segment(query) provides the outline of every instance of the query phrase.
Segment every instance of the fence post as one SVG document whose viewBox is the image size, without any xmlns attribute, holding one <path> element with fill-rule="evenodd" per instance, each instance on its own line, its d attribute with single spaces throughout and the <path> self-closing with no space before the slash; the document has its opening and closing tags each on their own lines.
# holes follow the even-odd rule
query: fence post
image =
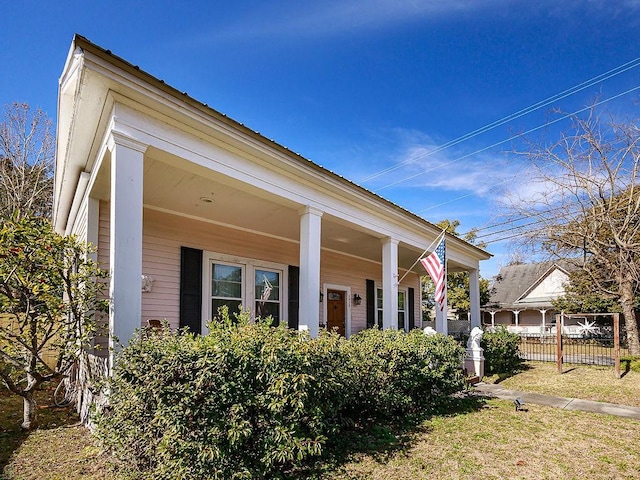
<svg viewBox="0 0 640 480">
<path fill-rule="evenodd" d="M 556 313 L 556 332 L 557 354 L 557 364 L 558 374 L 563 374 L 563 356 L 562 333 L 562 326 L 564 322 L 562 317 L 564 316 L 562 312 L 559 319 Z"/>
<path fill-rule="evenodd" d="M 616 378 L 621 379 L 620 362 L 620 336 L 619 313 L 614 313 L 613 317 L 614 343 L 614 354 L 615 370 Z"/>
</svg>

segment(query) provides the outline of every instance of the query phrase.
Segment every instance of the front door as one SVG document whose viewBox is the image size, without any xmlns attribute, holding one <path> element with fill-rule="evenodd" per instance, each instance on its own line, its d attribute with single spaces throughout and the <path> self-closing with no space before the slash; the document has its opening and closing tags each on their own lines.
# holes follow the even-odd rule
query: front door
<svg viewBox="0 0 640 480">
<path fill-rule="evenodd" d="M 340 335 L 345 336 L 345 315 L 346 311 L 345 304 L 346 291 L 328 290 L 327 293 L 328 300 L 327 301 L 327 329 L 331 332 L 334 328 Z"/>
</svg>

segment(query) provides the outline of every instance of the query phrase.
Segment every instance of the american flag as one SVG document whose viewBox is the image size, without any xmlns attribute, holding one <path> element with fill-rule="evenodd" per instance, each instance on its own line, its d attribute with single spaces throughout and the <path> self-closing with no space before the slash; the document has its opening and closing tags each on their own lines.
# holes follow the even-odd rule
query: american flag
<svg viewBox="0 0 640 480">
<path fill-rule="evenodd" d="M 445 239 L 443 238 L 433 253 L 432 253 L 427 257 L 420 260 L 421 263 L 435 284 L 435 299 L 442 311 L 443 309 L 446 297 L 445 250 Z"/>
</svg>

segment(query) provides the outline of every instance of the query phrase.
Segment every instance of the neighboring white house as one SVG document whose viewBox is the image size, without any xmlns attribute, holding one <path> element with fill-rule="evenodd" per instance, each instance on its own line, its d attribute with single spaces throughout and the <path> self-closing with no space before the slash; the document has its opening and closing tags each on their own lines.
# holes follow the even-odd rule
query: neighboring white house
<svg viewBox="0 0 640 480">
<path fill-rule="evenodd" d="M 489 302 L 483 306 L 483 324 L 488 325 L 506 325 L 509 330 L 519 333 L 539 333 L 550 332 L 552 324 L 555 320 L 555 312 L 552 301 L 565 295 L 564 285 L 569 282 L 569 273 L 563 264 L 550 262 L 528 264 L 516 264 L 502 267 L 490 286 L 491 296 Z"/>
<path fill-rule="evenodd" d="M 271 314 L 279 321 L 316 335 L 322 326 L 334 327 L 347 336 L 378 323 L 387 328 L 420 328 L 420 276 L 425 274 L 420 265 L 411 266 L 440 232 L 435 225 L 299 155 L 201 103 L 80 36 L 75 36 L 59 83 L 57 146 L 53 221 L 57 232 L 76 235 L 98 246 L 98 260 L 110 270 L 110 333 L 124 343 L 149 319 L 167 319 L 172 327 L 185 326 L 202 333 L 220 305 L 249 308 L 253 314 Z M 460 239 L 447 236 L 448 271 L 469 271 L 471 276 L 471 325 L 480 325 L 478 273 L 480 261 L 491 257 L 488 253 Z M 445 310 L 437 323 L 439 331 L 446 331 Z"/>
</svg>

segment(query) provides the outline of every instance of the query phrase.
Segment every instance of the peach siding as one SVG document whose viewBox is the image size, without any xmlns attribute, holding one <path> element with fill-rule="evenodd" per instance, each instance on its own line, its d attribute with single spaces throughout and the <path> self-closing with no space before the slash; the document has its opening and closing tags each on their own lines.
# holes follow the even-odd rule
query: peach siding
<svg viewBox="0 0 640 480">
<path fill-rule="evenodd" d="M 322 251 L 321 268 L 321 285 L 325 283 L 336 284 L 351 288 L 351 295 L 359 294 L 362 299 L 361 305 L 351 305 L 351 333 L 353 334 L 366 328 L 366 279 L 372 279 L 379 285 L 381 281 L 381 265 L 333 252 Z M 410 273 L 403 281 L 400 286 L 405 288 L 414 287 L 414 294 L 415 325 L 419 328 L 421 318 L 419 276 Z M 322 305 L 321 306 L 321 319 L 323 318 Z"/>
<path fill-rule="evenodd" d="M 172 328 L 179 326 L 180 247 L 185 246 L 218 253 L 295 266 L 299 263 L 299 248 L 297 243 L 290 242 L 157 211 L 145 208 L 143 224 L 143 274 L 154 278 L 153 291 L 142 293 L 142 320 L 145 324 L 148 318 L 167 319 Z M 381 265 L 333 252 L 323 250 L 321 254 L 321 286 L 327 283 L 351 287 L 351 295 L 358 293 L 362 298 L 362 305 L 352 305 L 351 333 L 355 333 L 366 327 L 366 279 L 374 279 L 378 284 L 381 280 Z M 101 201 L 100 208 L 98 259 L 103 268 L 109 264 L 109 204 Z M 401 287 L 413 287 L 415 291 L 416 326 L 421 326 L 419 277 L 411 273 L 402 283 Z M 323 306 L 319 301 L 320 319 L 324 318 Z"/>
<path fill-rule="evenodd" d="M 102 269 L 109 271 L 110 257 L 109 251 L 110 239 L 110 212 L 109 203 L 101 201 L 99 206 L 97 258 L 98 266 Z M 97 337 L 93 343 L 100 347 L 94 353 L 105 358 L 108 354 L 108 337 L 103 337 Z M 108 325 L 108 316 L 106 314 L 100 323 L 106 329 Z M 108 280 L 106 280 L 107 284 L 107 288 L 105 288 L 105 294 L 108 295 Z"/>
<path fill-rule="evenodd" d="M 98 263 L 100 267 L 106 270 L 109 270 L 110 256 L 109 252 L 110 242 L 110 214 L 109 203 L 101 201 L 99 205 L 98 239 Z"/>
<path fill-rule="evenodd" d="M 508 311 L 500 311 L 502 312 L 497 312 L 495 315 L 495 323 L 498 324 L 507 325 L 511 325 L 512 323 L 512 313 Z"/>
<path fill-rule="evenodd" d="M 521 311 L 519 315 L 519 325 L 540 325 L 542 321 L 542 315 L 539 310 L 527 310 L 525 311 Z"/>
</svg>

